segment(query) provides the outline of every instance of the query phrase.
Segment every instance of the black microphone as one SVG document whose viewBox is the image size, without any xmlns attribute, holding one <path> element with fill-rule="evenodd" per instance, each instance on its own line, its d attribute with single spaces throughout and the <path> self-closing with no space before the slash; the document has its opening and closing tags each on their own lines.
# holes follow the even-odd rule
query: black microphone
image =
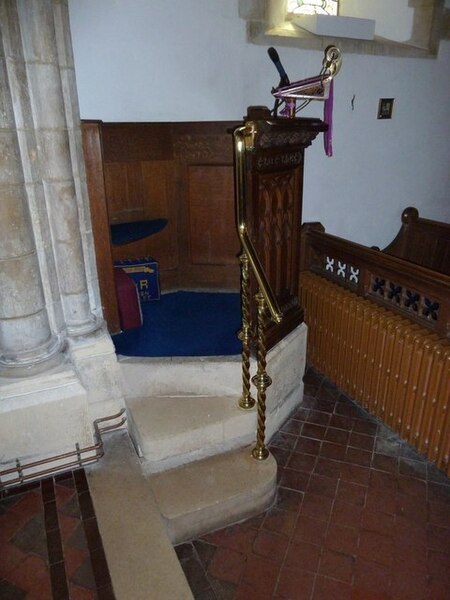
<svg viewBox="0 0 450 600">
<path fill-rule="evenodd" d="M 275 48 L 271 47 L 268 50 L 268 54 L 270 58 L 274 64 L 280 76 L 280 86 L 285 86 L 290 84 L 290 80 L 281 63 L 278 53 Z"/>
</svg>

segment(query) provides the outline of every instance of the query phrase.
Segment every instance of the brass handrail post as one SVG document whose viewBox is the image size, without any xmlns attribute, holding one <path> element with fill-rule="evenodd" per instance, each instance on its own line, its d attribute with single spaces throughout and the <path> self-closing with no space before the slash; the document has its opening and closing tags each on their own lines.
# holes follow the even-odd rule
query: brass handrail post
<svg viewBox="0 0 450 600">
<path fill-rule="evenodd" d="M 241 269 L 241 298 L 242 328 L 239 337 L 242 343 L 242 369 L 243 389 L 241 398 L 239 400 L 239 407 L 246 410 L 254 407 L 255 403 L 255 399 L 251 396 L 250 389 L 250 349 L 251 333 L 250 310 L 250 297 L 249 292 L 250 288 L 249 265 L 249 258 L 243 250 L 240 257 Z"/>
<path fill-rule="evenodd" d="M 269 451 L 265 445 L 266 400 L 266 389 L 271 385 L 272 381 L 266 370 L 266 338 L 265 334 L 266 320 L 266 302 L 263 294 L 260 289 L 255 297 L 258 307 L 257 332 L 257 372 L 252 381 L 258 390 L 257 399 L 257 435 L 256 444 L 252 452 L 252 456 L 258 460 L 265 460 L 269 455 Z"/>
</svg>

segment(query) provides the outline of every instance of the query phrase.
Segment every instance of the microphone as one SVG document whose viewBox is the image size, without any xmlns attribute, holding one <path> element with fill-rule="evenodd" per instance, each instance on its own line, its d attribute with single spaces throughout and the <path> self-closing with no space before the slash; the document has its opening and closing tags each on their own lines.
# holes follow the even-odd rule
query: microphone
<svg viewBox="0 0 450 600">
<path fill-rule="evenodd" d="M 290 80 L 281 63 L 278 53 L 275 48 L 271 47 L 268 50 L 268 54 L 270 58 L 274 64 L 280 76 L 280 86 L 285 86 L 290 84 Z"/>
</svg>

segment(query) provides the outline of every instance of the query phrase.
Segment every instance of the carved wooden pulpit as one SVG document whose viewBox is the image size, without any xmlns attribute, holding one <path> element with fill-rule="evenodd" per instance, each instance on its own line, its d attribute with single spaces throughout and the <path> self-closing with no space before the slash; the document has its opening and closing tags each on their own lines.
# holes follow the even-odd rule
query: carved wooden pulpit
<svg viewBox="0 0 450 600">
<path fill-rule="evenodd" d="M 250 107 L 244 123 L 245 131 L 245 160 L 243 174 L 245 193 L 245 219 L 249 235 L 258 255 L 266 277 L 275 297 L 283 317 L 279 325 L 273 321 L 267 324 L 266 337 L 267 350 L 284 337 L 303 321 L 303 310 L 299 303 L 299 251 L 302 214 L 303 174 L 305 148 L 309 146 L 318 134 L 327 130 L 327 125 L 319 119 L 297 118 L 272 118 L 269 109 L 262 107 Z M 251 288 L 256 292 L 257 286 L 255 280 Z"/>
</svg>

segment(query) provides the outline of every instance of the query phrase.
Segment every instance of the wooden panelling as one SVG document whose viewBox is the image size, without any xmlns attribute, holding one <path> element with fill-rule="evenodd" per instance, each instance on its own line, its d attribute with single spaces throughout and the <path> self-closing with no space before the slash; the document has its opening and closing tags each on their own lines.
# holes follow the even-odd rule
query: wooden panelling
<svg viewBox="0 0 450 600">
<path fill-rule="evenodd" d="M 82 124 L 82 140 L 85 159 L 87 184 L 90 205 L 92 225 L 96 256 L 97 267 L 104 317 L 112 334 L 120 331 L 120 324 L 115 289 L 113 269 L 113 261 L 110 240 L 109 218 L 105 191 L 102 152 L 100 123 L 94 122 L 87 122 Z"/>
<path fill-rule="evenodd" d="M 192 265 L 236 265 L 240 246 L 236 232 L 234 202 L 234 191 L 233 170 L 232 166 L 188 166 L 188 196 L 189 214 L 190 254 Z"/>
<path fill-rule="evenodd" d="M 102 176 L 96 183 L 102 187 L 106 204 L 101 233 L 99 227 L 97 252 L 102 254 L 100 261 L 111 264 L 113 260 L 134 259 L 149 255 L 159 262 L 162 292 L 172 289 L 220 289 L 237 291 L 239 287 L 239 264 L 237 258 L 239 247 L 234 216 L 233 151 L 231 130 L 238 123 L 222 122 L 200 122 L 196 123 L 109 123 L 97 124 L 102 137 L 103 167 Z M 166 217 L 168 223 L 164 230 L 147 238 L 110 248 L 109 224 Z M 88 154 L 85 161 L 92 160 Z"/>
</svg>

